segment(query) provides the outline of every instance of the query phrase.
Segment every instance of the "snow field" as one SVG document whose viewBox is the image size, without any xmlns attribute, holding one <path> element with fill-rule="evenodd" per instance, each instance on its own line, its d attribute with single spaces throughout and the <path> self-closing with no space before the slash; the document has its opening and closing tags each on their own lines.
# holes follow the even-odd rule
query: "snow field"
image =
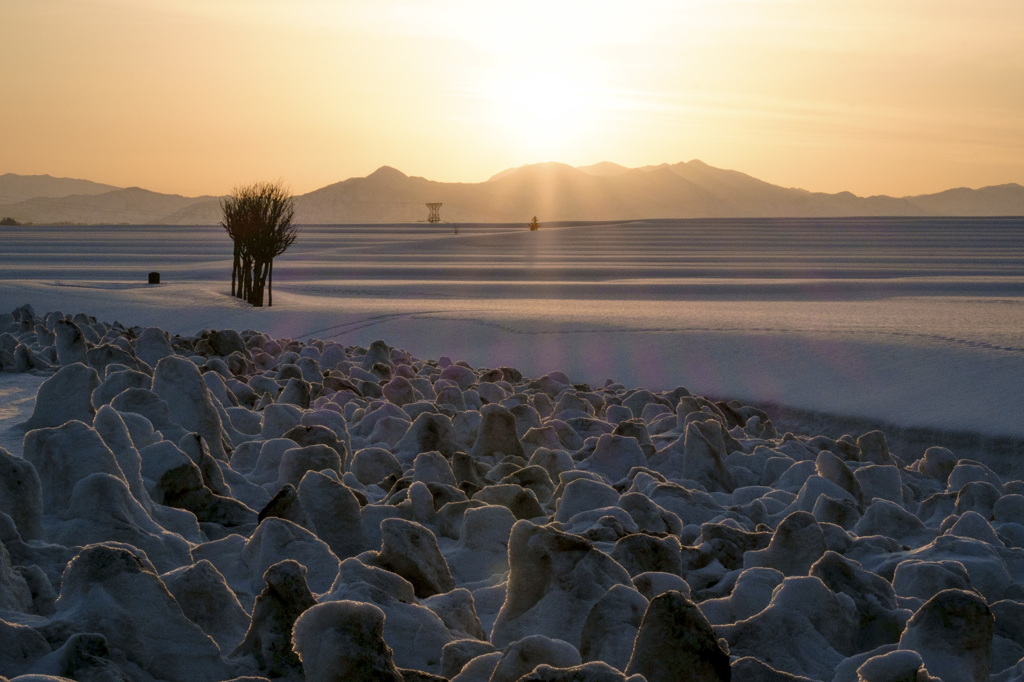
<svg viewBox="0 0 1024 682">
<path fill-rule="evenodd" d="M 30 303 L 39 311 L 85 310 L 101 319 L 193 336 L 205 329 L 258 329 L 279 338 L 328 340 L 365 347 L 379 337 L 420 357 L 456 356 L 475 366 L 511 365 L 534 377 L 556 370 L 597 386 L 608 380 L 665 391 L 682 384 L 702 394 L 868 419 L 896 425 L 1024 438 L 1024 409 L 1019 380 L 1024 372 L 1024 228 L 1020 219 L 808 219 L 804 220 L 693 220 L 550 226 L 531 233 L 522 225 L 457 225 L 369 225 L 304 227 L 298 242 L 275 263 L 275 307 L 254 310 L 229 297 L 230 241 L 220 227 L 99 226 L 3 228 L 0 255 L 0 311 Z M 148 271 L 161 271 L 162 285 L 146 286 Z"/>
</svg>

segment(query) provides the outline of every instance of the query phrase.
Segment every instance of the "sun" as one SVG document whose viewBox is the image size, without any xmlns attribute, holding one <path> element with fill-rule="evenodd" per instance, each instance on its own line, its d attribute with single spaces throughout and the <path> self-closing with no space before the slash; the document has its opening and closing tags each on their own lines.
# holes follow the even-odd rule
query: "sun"
<svg viewBox="0 0 1024 682">
<path fill-rule="evenodd" d="M 595 85 L 585 71 L 568 68 L 564 65 L 542 64 L 526 64 L 494 73 L 485 92 L 492 106 L 494 120 L 500 133 L 509 137 L 511 142 L 529 147 L 531 151 L 555 154 L 576 146 L 596 125 L 601 114 L 601 105 Z"/>
<path fill-rule="evenodd" d="M 474 97 L 472 117 L 519 154 L 553 158 L 577 158 L 615 124 L 619 113 L 618 101 L 622 90 L 622 55 L 628 57 L 636 40 L 635 13 L 619 3 L 593 2 L 589 0 L 521 0 L 513 5 L 459 4 L 460 11 L 445 15 L 448 40 L 465 47 L 460 77 L 463 87 L 458 90 Z"/>
<path fill-rule="evenodd" d="M 547 72 L 526 74 L 517 80 L 509 82 L 508 93 L 501 104 L 507 108 L 510 115 L 504 123 L 513 125 L 528 136 L 533 137 L 563 132 L 573 121 L 586 115 L 586 99 L 564 74 Z"/>
</svg>

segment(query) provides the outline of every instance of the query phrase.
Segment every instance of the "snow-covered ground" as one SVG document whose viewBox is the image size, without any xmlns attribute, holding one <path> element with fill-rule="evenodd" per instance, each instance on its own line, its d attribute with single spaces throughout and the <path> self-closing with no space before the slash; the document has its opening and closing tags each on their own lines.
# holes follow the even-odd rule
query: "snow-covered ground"
<svg viewBox="0 0 1024 682">
<path fill-rule="evenodd" d="M 777 224 L 739 222 L 579 226 L 540 232 L 464 225 L 456 236 L 426 227 L 315 229 L 279 264 L 276 306 L 255 311 L 225 295 L 226 239 L 211 229 L 112 228 L 11 231 L 0 288 L 0 651 L 0 679 L 184 681 L 240 679 L 661 682 L 781 679 L 831 682 L 1024 682 L 1024 486 L 1018 468 L 938 447 L 892 448 L 870 418 L 840 437 L 809 429 L 782 430 L 758 407 L 709 399 L 674 386 L 914 424 L 1020 434 L 1021 229 L 1015 223 Z M 163 273 L 164 285 L 141 284 L 150 269 Z"/>
<path fill-rule="evenodd" d="M 421 357 L 452 356 L 479 366 L 514 366 L 534 376 L 560 369 L 577 381 L 600 385 L 607 379 L 657 390 L 683 385 L 699 393 L 873 419 L 901 425 L 1024 437 L 1024 221 L 1003 219 L 863 220 L 695 220 L 549 227 L 531 233 L 522 225 L 381 225 L 304 228 L 298 242 L 275 265 L 274 307 L 255 310 L 229 297 L 230 241 L 220 228 L 134 227 L 3 228 L 0 256 L 0 311 L 30 302 L 37 311 L 87 312 L 101 319 L 189 334 L 205 328 L 261 329 L 277 337 L 330 339 L 363 346 L 378 338 Z M 163 284 L 145 285 L 148 271 L 160 271 Z"/>
</svg>

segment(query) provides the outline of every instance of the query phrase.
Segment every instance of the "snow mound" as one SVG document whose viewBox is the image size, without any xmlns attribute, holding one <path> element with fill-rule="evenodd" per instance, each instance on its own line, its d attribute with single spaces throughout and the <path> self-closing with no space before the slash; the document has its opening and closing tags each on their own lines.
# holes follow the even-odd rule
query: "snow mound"
<svg viewBox="0 0 1024 682">
<path fill-rule="evenodd" d="M 944 447 L 898 452 L 878 430 L 841 436 L 779 432 L 761 409 L 699 397 L 682 387 L 667 391 L 574 383 L 560 371 L 532 379 L 511 368 L 476 368 L 450 359 L 420 360 L 379 340 L 367 347 L 277 338 L 256 331 L 208 330 L 191 337 L 57 313 L 39 316 L 25 305 L 0 319 L 0 336 L 13 343 L 3 369 L 43 376 L 19 455 L 0 449 L 0 675 L 10 679 L 228 680 L 233 679 L 530 681 L 679 680 L 1018 680 L 1024 667 L 1024 481 L 1003 479 L 981 461 L 960 458 Z"/>
</svg>

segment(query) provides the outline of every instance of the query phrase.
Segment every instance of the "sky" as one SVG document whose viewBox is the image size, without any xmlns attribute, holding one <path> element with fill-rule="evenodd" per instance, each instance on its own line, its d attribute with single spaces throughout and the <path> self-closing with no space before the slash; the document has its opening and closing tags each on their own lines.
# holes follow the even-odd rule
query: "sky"
<svg viewBox="0 0 1024 682">
<path fill-rule="evenodd" d="M 631 167 L 699 159 L 713 166 L 741 171 L 775 184 L 817 191 L 901 196 L 1024 181 L 1024 2 L 1013 0 L 491 0 L 0 0 L 0 173 L 47 174 L 188 195 L 221 194 L 253 180 L 282 179 L 298 194 L 389 165 L 409 174 L 447 182 L 479 182 L 508 168 L 549 160 L 582 166 L 607 160 Z"/>
</svg>

